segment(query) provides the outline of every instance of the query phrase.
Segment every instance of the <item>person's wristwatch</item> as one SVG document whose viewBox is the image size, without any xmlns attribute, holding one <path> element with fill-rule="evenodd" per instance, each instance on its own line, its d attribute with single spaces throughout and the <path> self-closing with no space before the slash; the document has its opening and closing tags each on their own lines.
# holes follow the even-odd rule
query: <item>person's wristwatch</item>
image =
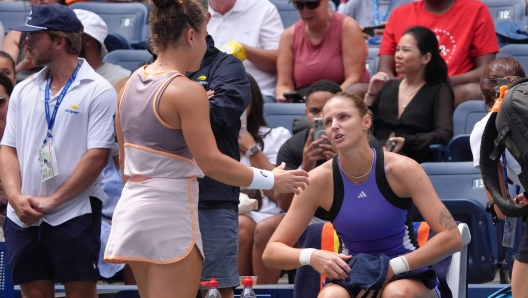
<svg viewBox="0 0 528 298">
<path fill-rule="evenodd" d="M 245 156 L 249 158 L 251 156 L 261 151 L 260 147 L 256 144 L 252 146 L 246 151 Z"/>
</svg>

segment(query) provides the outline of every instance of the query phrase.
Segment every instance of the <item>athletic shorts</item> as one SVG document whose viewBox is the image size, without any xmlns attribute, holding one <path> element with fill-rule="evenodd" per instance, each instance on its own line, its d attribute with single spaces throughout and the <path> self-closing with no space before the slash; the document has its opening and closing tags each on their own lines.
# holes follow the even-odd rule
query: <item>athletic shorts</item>
<svg viewBox="0 0 528 298">
<path fill-rule="evenodd" d="M 232 288 L 240 285 L 240 280 L 238 274 L 237 258 L 238 252 L 238 212 L 235 208 L 231 209 L 215 209 L 199 208 L 198 212 L 199 216 L 199 222 L 205 258 L 202 268 L 201 279 L 203 281 L 209 280 L 214 277 L 218 282 L 220 288 Z M 207 287 L 200 287 L 201 290 L 207 290 Z"/>
<path fill-rule="evenodd" d="M 101 208 L 102 204 L 99 199 L 90 197 L 92 213 L 82 215 L 71 219 L 57 226 L 52 226 L 45 222 L 38 226 L 33 226 L 26 228 L 20 227 L 8 218 L 6 221 L 4 227 L 8 257 L 8 264 L 11 271 L 13 284 L 19 285 L 39 280 L 52 280 L 56 283 L 66 283 L 80 281 L 97 281 L 99 277 L 98 258 L 100 247 Z"/>
</svg>

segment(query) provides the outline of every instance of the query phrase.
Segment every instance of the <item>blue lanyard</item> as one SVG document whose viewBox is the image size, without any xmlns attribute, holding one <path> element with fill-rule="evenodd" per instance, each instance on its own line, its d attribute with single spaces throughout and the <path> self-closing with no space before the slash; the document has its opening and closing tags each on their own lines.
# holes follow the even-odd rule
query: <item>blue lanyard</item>
<svg viewBox="0 0 528 298">
<path fill-rule="evenodd" d="M 44 140 L 44 144 L 46 144 L 48 138 L 52 138 L 52 134 L 51 132 L 53 128 L 56 116 L 58 109 L 64 98 L 69 88 L 74 81 L 79 70 L 82 64 L 79 62 L 76 68 L 66 84 L 63 88 L 58 98 L 51 117 L 50 118 L 49 106 L 50 96 L 49 96 L 52 77 L 51 73 L 47 81 L 45 89 L 45 109 L 47 125 L 47 135 Z"/>
<path fill-rule="evenodd" d="M 374 10 L 374 22 L 376 26 L 379 26 L 381 23 L 382 22 L 386 21 L 387 16 L 394 1 L 395 0 L 391 0 L 389 3 L 385 12 L 382 16 L 382 18 L 380 22 L 379 15 L 379 5 L 378 0 L 373 0 Z"/>
</svg>

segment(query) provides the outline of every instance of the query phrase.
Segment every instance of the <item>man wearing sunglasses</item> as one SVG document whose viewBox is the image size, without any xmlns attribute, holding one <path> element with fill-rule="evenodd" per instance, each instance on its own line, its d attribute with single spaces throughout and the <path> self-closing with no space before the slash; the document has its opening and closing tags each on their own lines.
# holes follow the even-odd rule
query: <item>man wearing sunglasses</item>
<svg viewBox="0 0 528 298">
<path fill-rule="evenodd" d="M 265 102 L 275 102 L 275 87 L 277 79 L 277 54 L 280 36 L 284 30 L 283 24 L 276 7 L 270 1 L 252 0 L 209 0 L 209 11 L 211 15 L 211 19 L 207 26 L 208 32 L 213 38 L 220 49 L 229 53 L 237 52 L 237 57 L 243 61 L 246 71 L 254 77 L 262 92 Z"/>
</svg>

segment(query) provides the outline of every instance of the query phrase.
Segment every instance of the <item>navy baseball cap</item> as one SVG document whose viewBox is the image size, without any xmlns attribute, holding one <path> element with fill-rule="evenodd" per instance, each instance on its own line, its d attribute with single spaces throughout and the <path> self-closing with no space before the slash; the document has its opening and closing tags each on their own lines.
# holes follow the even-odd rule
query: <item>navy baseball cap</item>
<svg viewBox="0 0 528 298">
<path fill-rule="evenodd" d="M 74 11 L 69 7 L 59 4 L 44 5 L 40 4 L 41 5 L 33 5 L 27 21 L 25 25 L 16 27 L 10 29 L 17 31 L 28 32 L 44 30 L 51 30 L 65 32 L 79 32 L 81 28 L 81 22 L 77 17 Z"/>
</svg>

